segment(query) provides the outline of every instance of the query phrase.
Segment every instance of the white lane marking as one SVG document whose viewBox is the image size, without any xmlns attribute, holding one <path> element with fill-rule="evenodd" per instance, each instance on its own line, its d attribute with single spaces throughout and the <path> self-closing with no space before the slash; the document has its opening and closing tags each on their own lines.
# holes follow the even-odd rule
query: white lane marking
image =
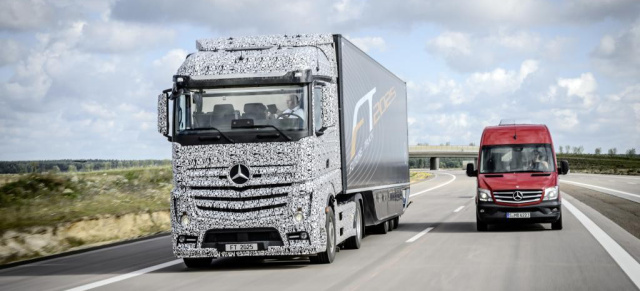
<svg viewBox="0 0 640 291">
<path fill-rule="evenodd" d="M 442 184 L 431 188 L 426 190 L 421 191 L 417 193 L 411 194 L 410 197 L 414 197 L 436 189 L 444 186 L 451 183 L 452 182 L 456 179 L 456 176 L 453 175 L 448 173 L 442 173 L 452 177 L 452 179 Z"/>
<path fill-rule="evenodd" d="M 184 262 L 182 259 L 178 259 L 172 261 L 149 267 L 136 271 L 114 277 L 92 283 L 66 290 L 69 291 L 81 291 L 88 290 L 106 285 L 124 280 L 151 272 L 171 266 Z"/>
<path fill-rule="evenodd" d="M 453 211 L 455 212 L 453 213 L 456 213 L 462 210 L 465 206 L 461 206 L 459 207 Z"/>
<path fill-rule="evenodd" d="M 571 173 L 570 176 L 571 178 L 590 179 L 598 178 L 605 179 L 603 178 L 610 179 L 619 179 L 636 180 L 636 181 L 640 180 L 640 177 L 636 176 L 613 175 L 597 174 L 587 174 Z"/>
<path fill-rule="evenodd" d="M 640 264 L 630 255 L 625 250 L 584 214 L 569 202 L 565 199 L 563 199 L 562 203 L 584 226 L 603 247 L 629 277 L 638 288 L 640 288 Z"/>
<path fill-rule="evenodd" d="M 628 184 L 633 185 L 637 185 L 637 183 L 633 182 L 627 182 Z"/>
<path fill-rule="evenodd" d="M 411 243 L 415 241 L 432 230 L 434 229 L 434 227 L 430 227 L 426 229 L 412 237 L 405 242 L 407 243 Z"/>
<path fill-rule="evenodd" d="M 626 192 L 621 191 L 603 187 L 587 184 L 577 182 L 562 180 L 560 180 L 560 182 L 564 182 L 566 183 L 578 185 L 580 186 L 591 187 L 607 191 L 609 191 L 638 198 L 640 198 L 640 195 Z"/>
</svg>

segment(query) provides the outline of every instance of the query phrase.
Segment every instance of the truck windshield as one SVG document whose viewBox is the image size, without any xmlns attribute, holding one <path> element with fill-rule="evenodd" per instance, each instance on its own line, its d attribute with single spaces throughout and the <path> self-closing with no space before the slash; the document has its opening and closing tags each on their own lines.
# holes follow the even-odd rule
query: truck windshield
<svg viewBox="0 0 640 291">
<path fill-rule="evenodd" d="M 216 129 L 221 132 L 234 132 L 246 130 L 257 131 L 274 131 L 273 125 L 282 131 L 306 131 L 308 127 L 307 116 L 307 90 L 305 86 L 271 86 L 268 87 L 232 88 L 191 90 L 179 97 L 176 106 L 176 129 L 178 133 L 200 131 Z M 241 119 L 252 120 L 254 127 L 246 126 L 242 128 L 232 127 L 232 121 Z"/>
<path fill-rule="evenodd" d="M 553 157 L 553 153 L 549 144 L 526 144 L 524 145 L 508 145 L 488 146 L 482 147 L 481 158 L 480 173 L 500 173 L 523 172 L 555 172 L 555 162 Z"/>
</svg>

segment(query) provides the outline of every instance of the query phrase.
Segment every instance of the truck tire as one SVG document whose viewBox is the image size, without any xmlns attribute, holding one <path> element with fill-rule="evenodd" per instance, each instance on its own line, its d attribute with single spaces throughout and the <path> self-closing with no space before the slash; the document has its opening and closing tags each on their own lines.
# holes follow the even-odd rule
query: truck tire
<svg viewBox="0 0 640 291">
<path fill-rule="evenodd" d="M 310 257 L 310 261 L 315 264 L 327 264 L 332 263 L 335 257 L 336 249 L 335 222 L 334 214 L 333 209 L 330 208 L 329 212 L 326 215 L 326 222 L 325 226 L 327 235 L 326 236 L 326 251 L 319 253 L 315 256 Z"/>
<path fill-rule="evenodd" d="M 394 221 L 394 229 L 397 229 L 399 225 L 399 217 L 395 217 L 393 223 Z"/>
<path fill-rule="evenodd" d="M 562 218 L 562 214 L 559 219 L 555 222 L 551 224 L 552 231 L 553 230 L 561 230 L 563 229 Z"/>
<path fill-rule="evenodd" d="M 356 211 L 354 219 L 354 227 L 356 230 L 356 234 L 352 237 L 348 238 L 344 245 L 348 249 L 359 249 L 361 245 L 362 237 L 363 239 L 364 227 L 362 217 L 360 202 L 357 202 L 356 207 Z"/>
<path fill-rule="evenodd" d="M 388 220 L 381 223 L 376 226 L 379 234 L 387 234 L 388 232 L 389 226 L 389 222 Z"/>
<path fill-rule="evenodd" d="M 209 258 L 183 258 L 183 261 L 187 268 L 199 269 L 209 267 L 213 259 Z"/>
<path fill-rule="evenodd" d="M 388 230 L 389 232 L 393 231 L 394 228 L 395 230 L 395 221 L 394 219 L 390 219 L 389 221 L 388 219 Z"/>
</svg>

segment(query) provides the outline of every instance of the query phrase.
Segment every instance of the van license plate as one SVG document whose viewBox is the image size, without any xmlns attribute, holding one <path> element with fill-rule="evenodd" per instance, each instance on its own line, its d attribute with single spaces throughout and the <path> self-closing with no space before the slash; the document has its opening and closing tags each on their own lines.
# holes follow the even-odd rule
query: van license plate
<svg viewBox="0 0 640 291">
<path fill-rule="evenodd" d="M 522 218 L 530 218 L 530 212 L 518 212 L 514 213 L 507 213 L 507 216 L 505 216 L 509 219 Z"/>
<path fill-rule="evenodd" d="M 258 245 L 256 244 L 226 244 L 225 247 L 225 251 L 253 251 L 258 250 Z"/>
</svg>

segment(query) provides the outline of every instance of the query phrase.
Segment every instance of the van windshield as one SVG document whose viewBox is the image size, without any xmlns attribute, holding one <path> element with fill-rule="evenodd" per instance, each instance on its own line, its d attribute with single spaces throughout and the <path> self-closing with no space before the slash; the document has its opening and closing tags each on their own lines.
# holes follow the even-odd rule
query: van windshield
<svg viewBox="0 0 640 291">
<path fill-rule="evenodd" d="M 524 172 L 555 172 L 555 163 L 552 150 L 550 144 L 525 144 L 523 145 L 508 145 L 486 146 L 482 148 L 481 157 L 480 173 L 501 173 Z"/>
</svg>

